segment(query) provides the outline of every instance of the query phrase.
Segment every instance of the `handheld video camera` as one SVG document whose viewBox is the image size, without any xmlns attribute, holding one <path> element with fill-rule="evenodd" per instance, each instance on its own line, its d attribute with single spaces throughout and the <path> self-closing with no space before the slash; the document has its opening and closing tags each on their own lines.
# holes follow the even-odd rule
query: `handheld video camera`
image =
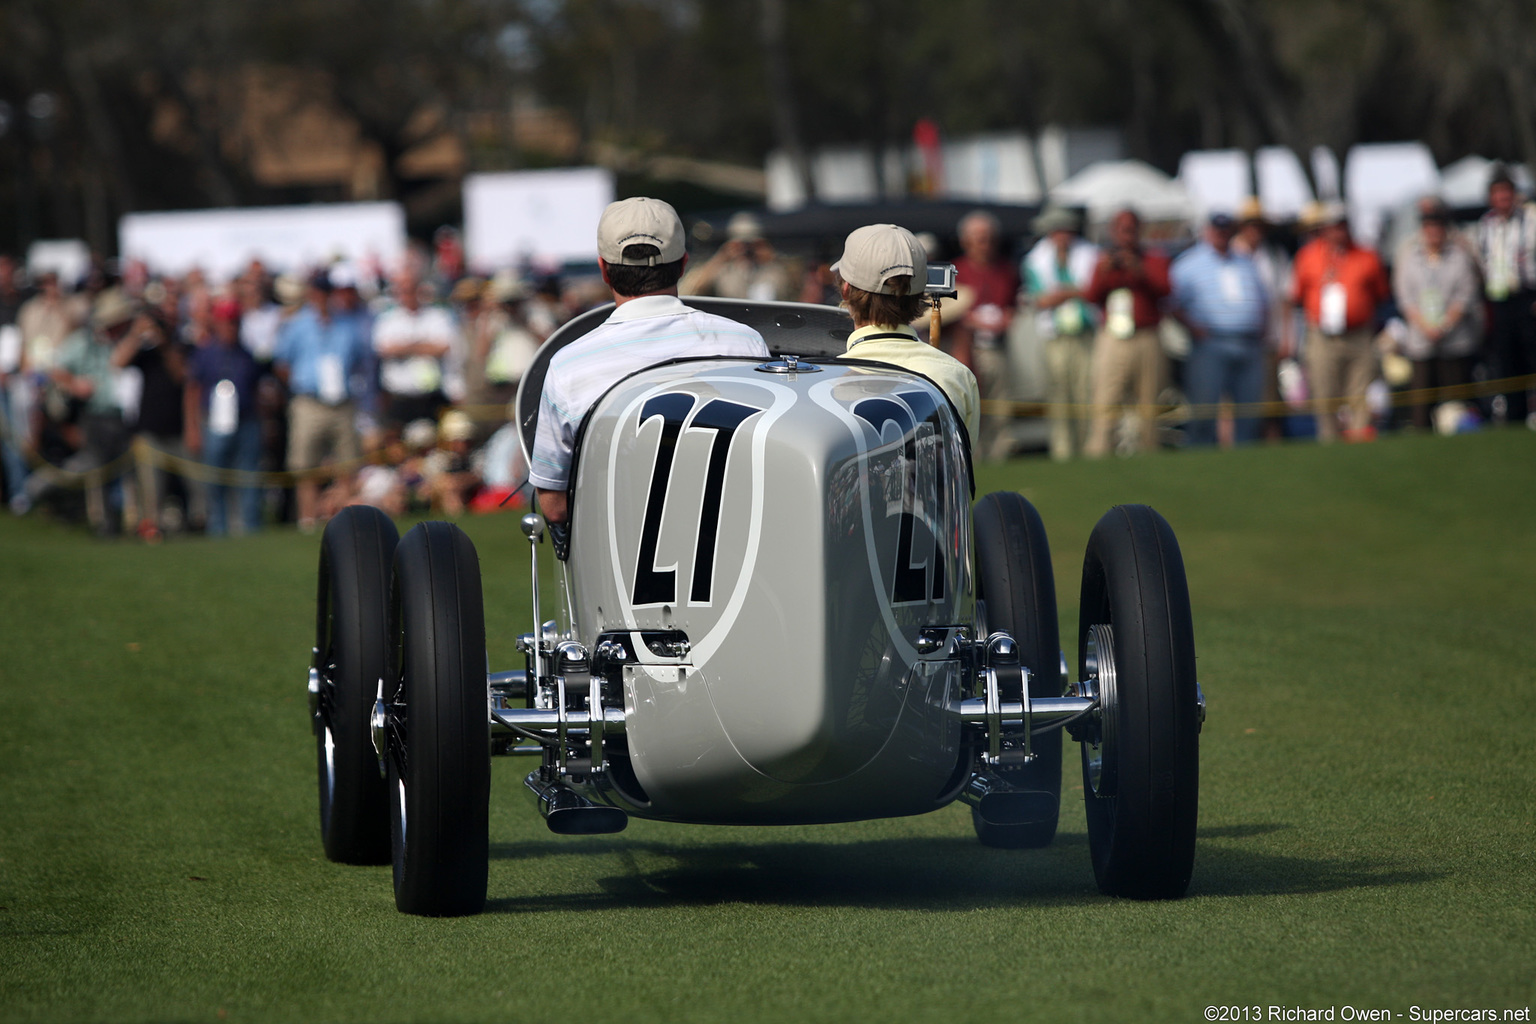
<svg viewBox="0 0 1536 1024">
<path fill-rule="evenodd" d="M 930 263 L 927 267 L 927 281 L 924 294 L 931 299 L 954 298 L 957 294 L 957 278 L 955 265 L 951 263 Z"/>
</svg>

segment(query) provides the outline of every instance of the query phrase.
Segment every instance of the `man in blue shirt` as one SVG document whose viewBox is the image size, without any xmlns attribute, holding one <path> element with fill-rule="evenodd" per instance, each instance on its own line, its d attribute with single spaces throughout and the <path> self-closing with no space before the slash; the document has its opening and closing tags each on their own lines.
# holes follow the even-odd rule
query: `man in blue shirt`
<svg viewBox="0 0 1536 1024">
<path fill-rule="evenodd" d="M 1224 395 L 1239 406 L 1251 406 L 1262 398 L 1264 370 L 1263 337 L 1267 319 L 1267 297 L 1255 262 L 1230 247 L 1236 224 L 1228 214 L 1216 213 L 1208 221 L 1204 241 L 1179 256 L 1172 264 L 1170 275 L 1174 315 L 1190 330 L 1192 346 L 1185 373 L 1185 394 L 1196 411 L 1187 428 L 1190 444 L 1212 444 L 1216 441 L 1215 406 Z M 1234 440 L 1240 444 L 1257 437 L 1259 419 L 1248 409 L 1235 419 Z"/>
<path fill-rule="evenodd" d="M 289 407 L 289 445 L 286 465 L 290 472 L 307 473 L 332 460 L 344 464 L 340 476 L 350 476 L 360 455 L 355 384 L 367 356 L 367 339 L 363 337 L 354 318 L 334 316 L 331 309 L 331 284 L 323 272 L 310 281 L 306 307 L 285 324 L 274 359 L 277 374 L 293 393 Z M 295 485 L 300 530 L 311 533 L 316 527 L 320 484 L 315 476 L 305 476 Z"/>
</svg>

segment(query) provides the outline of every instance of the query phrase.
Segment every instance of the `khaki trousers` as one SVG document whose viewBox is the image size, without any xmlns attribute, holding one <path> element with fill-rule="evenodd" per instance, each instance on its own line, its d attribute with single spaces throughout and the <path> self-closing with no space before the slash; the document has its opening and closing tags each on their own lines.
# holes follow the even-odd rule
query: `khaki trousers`
<svg viewBox="0 0 1536 1024">
<path fill-rule="evenodd" d="M 1008 359 L 1006 353 L 1000 349 L 975 346 L 972 350 L 972 358 L 980 399 L 984 402 L 1005 401 L 1010 398 Z M 1012 413 L 982 412 L 980 416 L 980 437 L 973 440 L 973 452 L 982 459 L 989 461 L 1006 459 L 1011 452 L 1012 444 L 1011 427 Z"/>
<path fill-rule="evenodd" d="M 1087 438 L 1089 421 L 1087 414 L 1092 398 L 1092 364 L 1094 347 L 1092 334 L 1085 332 L 1079 335 L 1051 337 L 1045 342 L 1045 356 L 1049 380 L 1048 400 L 1051 404 L 1049 450 L 1051 458 L 1061 462 L 1082 455 Z"/>
<path fill-rule="evenodd" d="M 1090 457 L 1102 457 L 1110 453 L 1115 429 L 1123 402 L 1133 401 L 1139 422 L 1138 449 L 1146 452 L 1156 448 L 1155 402 L 1161 386 L 1164 359 L 1156 329 L 1139 329 L 1128 338 L 1116 337 L 1107 330 L 1100 330 L 1093 354 L 1093 399 L 1092 424 L 1084 454 Z"/>
<path fill-rule="evenodd" d="M 1377 360 L 1370 328 L 1359 328 L 1337 336 L 1326 335 L 1314 326 L 1308 326 L 1306 362 L 1319 442 L 1330 442 L 1338 437 L 1338 412 L 1342 399 L 1349 430 L 1362 430 L 1371 423 L 1365 393 L 1376 373 Z"/>
</svg>

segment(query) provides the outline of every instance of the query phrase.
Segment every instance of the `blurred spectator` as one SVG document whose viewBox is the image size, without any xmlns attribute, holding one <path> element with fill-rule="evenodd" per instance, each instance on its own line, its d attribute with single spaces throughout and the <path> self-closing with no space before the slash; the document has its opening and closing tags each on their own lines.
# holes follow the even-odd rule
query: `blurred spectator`
<svg viewBox="0 0 1536 1024">
<path fill-rule="evenodd" d="M 974 371 L 982 401 L 1005 401 L 1009 396 L 1006 338 L 1015 310 L 1020 288 L 1019 273 L 1012 262 L 1003 258 L 1001 228 L 994 215 L 978 209 L 964 216 L 957 228 L 962 254 L 955 261 L 957 282 L 968 307 L 948 334 L 949 352 Z M 1007 428 L 1011 415 L 991 413 L 982 416 L 980 437 L 975 439 L 976 453 L 983 459 L 1006 457 L 1009 443 Z"/>
<path fill-rule="evenodd" d="M 474 422 L 463 410 L 450 410 L 442 419 L 438 433 L 440 446 L 426 458 L 422 471 L 425 493 L 429 498 L 432 511 L 455 517 L 461 515 L 482 485 L 481 474 L 471 460 L 471 447 L 475 432 Z"/>
<path fill-rule="evenodd" d="M 26 300 L 27 294 L 23 288 L 18 265 L 15 258 L 8 253 L 0 253 L 0 325 L 8 325 L 16 323 L 21 307 Z"/>
<path fill-rule="evenodd" d="M 1476 350 L 1478 342 L 1474 309 L 1477 300 L 1477 270 L 1466 250 L 1452 243 L 1448 235 L 1449 212 L 1438 202 L 1422 211 L 1420 233 L 1405 246 L 1394 268 L 1394 286 L 1399 312 L 1407 326 L 1400 347 L 1413 366 L 1411 387 L 1416 391 L 1464 384 L 1467 380 L 1467 360 Z M 1431 423 L 1429 402 L 1421 398 L 1412 407 L 1412 422 L 1417 429 L 1428 429 Z"/>
<path fill-rule="evenodd" d="M 1295 314 L 1286 301 L 1291 285 L 1291 267 L 1289 255 L 1270 239 L 1270 226 L 1260 202 L 1256 197 L 1249 197 L 1239 209 L 1238 228 L 1231 243 L 1234 250 L 1249 257 L 1253 262 L 1263 286 L 1268 313 L 1264 338 L 1264 365 L 1261 401 L 1271 405 L 1279 401 L 1278 372 L 1281 359 L 1294 356 L 1287 346 L 1294 335 L 1288 320 Z M 1283 417 L 1266 416 L 1273 437 L 1280 436 Z"/>
<path fill-rule="evenodd" d="M 22 371 L 22 336 L 16 321 L 26 296 L 19 284 L 16 260 L 8 254 L 0 253 L 0 444 L 7 498 L 20 493 L 27 475 L 25 452 L 30 446 L 30 385 Z"/>
<path fill-rule="evenodd" d="M 1203 241 L 1180 255 L 1171 265 L 1170 280 L 1175 314 L 1190 331 L 1192 346 L 1185 373 L 1185 392 L 1190 404 L 1207 409 L 1188 423 L 1189 443 L 1206 446 L 1216 442 L 1216 420 L 1209 410 L 1226 395 L 1238 406 L 1250 406 L 1261 399 L 1264 365 L 1263 338 L 1269 320 L 1265 287 L 1253 260 L 1231 246 L 1236 226 L 1232 216 L 1218 212 L 1210 217 Z M 1234 420 L 1234 440 L 1245 444 L 1256 439 L 1258 421 L 1250 408 Z"/>
<path fill-rule="evenodd" d="M 1475 235 L 1488 307 L 1487 350 L 1493 377 L 1497 379 L 1536 373 L 1536 282 L 1536 206 L 1521 202 L 1512 179 L 1506 169 L 1497 166 L 1488 186 L 1489 209 L 1477 223 Z M 1502 394 L 1505 418 L 1516 422 L 1523 421 L 1536 430 L 1536 417 L 1532 417 L 1526 388 L 1517 388 Z"/>
<path fill-rule="evenodd" d="M 470 339 L 470 356 L 466 367 L 467 401 L 472 404 L 505 406 L 514 397 L 518 383 L 536 354 L 539 342 L 524 319 L 523 307 L 528 296 L 527 286 L 511 273 L 500 273 L 485 285 L 479 315 L 467 326 Z M 485 437 L 495 428 L 492 422 L 492 430 L 483 431 Z"/>
<path fill-rule="evenodd" d="M 840 304 L 841 300 L 837 276 L 831 269 L 831 263 L 836 255 L 825 251 L 824 247 L 819 247 L 811 268 L 804 276 L 798 300 L 807 303 L 836 306 Z"/>
<path fill-rule="evenodd" d="M 712 295 L 728 298 L 787 301 L 797 296 L 789 270 L 778 257 L 772 245 L 763 235 L 760 220 L 745 211 L 734 214 L 727 226 L 727 241 L 706 263 L 685 275 L 679 286 L 680 295 Z"/>
<path fill-rule="evenodd" d="M 206 287 L 187 287 L 184 291 L 185 314 L 178 320 L 168 321 L 174 325 L 179 325 L 178 335 L 181 342 L 192 348 L 200 347 L 208 343 L 213 335 L 213 313 L 214 297 Z"/>
<path fill-rule="evenodd" d="M 1098 322 L 1097 310 L 1084 300 L 1098 257 L 1097 247 L 1078 236 L 1078 217 L 1064 208 L 1049 207 L 1033 223 L 1034 232 L 1043 236 L 1023 259 L 1026 295 L 1036 311 L 1036 333 L 1044 340 L 1046 364 L 1049 377 L 1048 400 L 1051 404 L 1049 449 L 1052 459 L 1065 460 L 1082 454 L 1088 430 L 1085 413 L 1091 401 L 1093 338 Z"/>
<path fill-rule="evenodd" d="M 448 292 L 465 274 L 465 263 L 463 245 L 459 230 L 449 225 L 442 225 L 435 231 L 433 239 L 433 253 L 431 271 L 433 279 L 444 292 Z"/>
<path fill-rule="evenodd" d="M 273 363 L 290 390 L 287 468 L 294 473 L 308 473 L 332 458 L 346 465 L 339 475 L 348 477 L 361 452 L 356 424 L 357 398 L 351 389 L 356 372 L 367 355 L 366 344 L 352 321 L 335 319 L 330 308 L 331 289 L 328 278 L 322 274 L 311 280 L 306 307 L 287 322 Z M 299 529 L 313 532 L 319 515 L 319 483 L 309 476 L 296 483 Z"/>
<path fill-rule="evenodd" d="M 326 272 L 333 289 L 332 314 L 340 323 L 349 324 L 363 341 L 364 356 L 353 372 L 349 387 L 359 405 L 359 429 L 366 448 L 376 447 L 381 439 L 380 429 L 383 422 L 383 412 L 379 384 L 379 361 L 372 345 L 375 317 L 361 296 L 359 272 L 353 264 L 337 263 Z"/>
<path fill-rule="evenodd" d="M 205 464 L 218 469 L 254 473 L 260 468 L 261 430 L 257 409 L 258 382 L 262 372 L 253 355 L 241 344 L 240 305 L 235 299 L 225 299 L 216 304 L 213 313 L 214 335 L 210 344 L 192 353 L 187 384 L 187 447 L 193 456 L 200 454 Z M 228 503 L 233 487 L 216 481 L 207 485 L 207 534 L 221 537 L 229 532 Z M 241 528 L 246 535 L 258 531 L 262 521 L 262 489 L 252 483 L 238 488 Z"/>
<path fill-rule="evenodd" d="M 114 348 L 128 336 L 138 314 L 137 306 L 120 291 L 109 290 L 100 297 L 92 314 L 90 327 L 78 329 L 67 336 L 58 350 L 50 372 L 52 380 L 64 394 L 81 403 L 78 420 L 81 440 L 79 450 L 63 463 L 65 471 L 81 473 L 103 468 L 123 457 L 128 449 L 128 437 L 115 388 Z M 112 515 L 106 498 L 107 488 L 102 477 L 86 477 L 86 506 L 89 523 L 100 536 L 115 532 L 121 522 Z M 33 476 L 25 493 L 27 507 L 41 495 L 41 489 L 30 486 L 39 476 Z"/>
<path fill-rule="evenodd" d="M 56 358 L 65 340 L 84 322 L 89 307 L 76 298 L 64 295 L 57 272 L 47 270 L 38 277 L 38 292 L 19 308 L 16 321 L 21 333 L 23 369 L 46 374 L 54 367 Z"/>
<path fill-rule="evenodd" d="M 547 276 L 539 281 L 532 296 L 523 305 L 524 321 L 537 342 L 541 345 L 567 318 L 566 311 L 562 298 L 562 291 L 559 277 Z"/>
<path fill-rule="evenodd" d="M 236 292 L 240 306 L 240 342 L 259 364 L 265 365 L 270 363 L 276 350 L 283 312 L 272 293 L 272 284 L 260 262 L 254 260 L 236 283 Z"/>
<path fill-rule="evenodd" d="M 133 431 L 151 447 L 181 460 L 189 456 L 184 442 L 187 347 L 150 312 L 139 311 L 129 330 L 112 351 L 112 365 L 118 369 L 132 367 L 139 371 L 142 382 Z M 147 459 L 138 460 L 139 512 L 138 534 L 147 541 L 159 541 L 163 531 L 178 529 L 189 520 L 200 526 L 204 516 L 200 485 L 184 480 L 187 505 L 182 516 L 170 513 L 166 503 L 169 472 Z"/>
<path fill-rule="evenodd" d="M 1375 251 L 1356 245 L 1351 236 L 1343 203 L 1331 203 L 1324 210 L 1319 234 L 1297 253 L 1290 301 L 1304 310 L 1307 324 L 1306 363 L 1320 442 L 1330 442 L 1338 437 L 1338 400 L 1343 398 L 1351 438 L 1369 437 L 1370 420 L 1365 393 L 1375 375 L 1376 357 L 1371 343 L 1377 306 L 1389 296 L 1388 282 L 1381 262 Z"/>
<path fill-rule="evenodd" d="M 1162 253 L 1143 247 L 1140 240 L 1141 222 L 1135 210 L 1123 209 L 1110 222 L 1108 248 L 1101 253 L 1085 297 L 1102 309 L 1103 324 L 1094 350 L 1094 391 L 1092 425 L 1084 453 L 1091 457 L 1102 457 L 1110 452 L 1120 403 L 1134 396 L 1139 423 L 1137 448 L 1151 451 L 1156 445 L 1154 410 L 1164 371 L 1164 358 L 1157 332 L 1161 316 L 1159 305 L 1170 291 L 1168 259 Z"/>
<path fill-rule="evenodd" d="M 448 379 L 450 361 L 459 342 L 458 330 L 448 309 L 422 304 L 420 280 L 411 269 L 403 269 L 392 282 L 395 305 L 379 315 L 374 324 L 372 347 L 378 357 L 383 417 L 389 423 L 396 426 L 421 418 L 436 419 L 456 384 Z"/>
</svg>

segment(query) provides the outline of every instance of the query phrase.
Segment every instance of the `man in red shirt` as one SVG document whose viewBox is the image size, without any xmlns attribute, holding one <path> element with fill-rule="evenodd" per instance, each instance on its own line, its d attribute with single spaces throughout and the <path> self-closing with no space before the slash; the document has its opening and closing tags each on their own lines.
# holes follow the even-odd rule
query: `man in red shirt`
<svg viewBox="0 0 1536 1024">
<path fill-rule="evenodd" d="M 1103 309 L 1102 327 L 1094 350 L 1092 423 L 1084 454 L 1093 458 L 1109 454 L 1119 405 L 1133 395 L 1140 423 L 1139 446 L 1143 451 L 1156 448 L 1155 403 L 1163 379 L 1164 359 L 1157 331 L 1162 315 L 1160 303 L 1170 292 L 1169 263 L 1165 255 L 1140 245 L 1140 216 L 1129 208 L 1117 212 L 1110 225 L 1110 244 L 1102 251 L 1084 298 Z"/>
<path fill-rule="evenodd" d="M 1297 251 L 1290 302 L 1303 308 L 1307 322 L 1306 363 L 1320 442 L 1332 442 L 1339 433 L 1338 411 L 1342 403 L 1347 413 L 1347 437 L 1360 440 L 1369 436 L 1370 420 L 1365 393 L 1376 372 L 1376 355 L 1372 344 L 1376 307 L 1389 296 L 1388 279 L 1376 252 L 1356 245 L 1350 235 L 1345 208 L 1340 202 L 1328 205 L 1319 235 Z"/>
<path fill-rule="evenodd" d="M 1007 333 L 1015 311 L 1021 281 L 1016 266 L 1001 257 L 1001 228 L 995 217 L 979 209 L 964 216 L 957 228 L 963 255 L 955 260 L 958 294 L 965 312 L 948 337 L 951 353 L 975 373 L 983 402 L 1008 398 Z M 1009 443 L 1006 434 L 1009 415 L 992 413 L 981 418 L 980 437 L 973 439 L 973 451 L 982 458 L 1003 458 L 1008 454 Z"/>
</svg>

